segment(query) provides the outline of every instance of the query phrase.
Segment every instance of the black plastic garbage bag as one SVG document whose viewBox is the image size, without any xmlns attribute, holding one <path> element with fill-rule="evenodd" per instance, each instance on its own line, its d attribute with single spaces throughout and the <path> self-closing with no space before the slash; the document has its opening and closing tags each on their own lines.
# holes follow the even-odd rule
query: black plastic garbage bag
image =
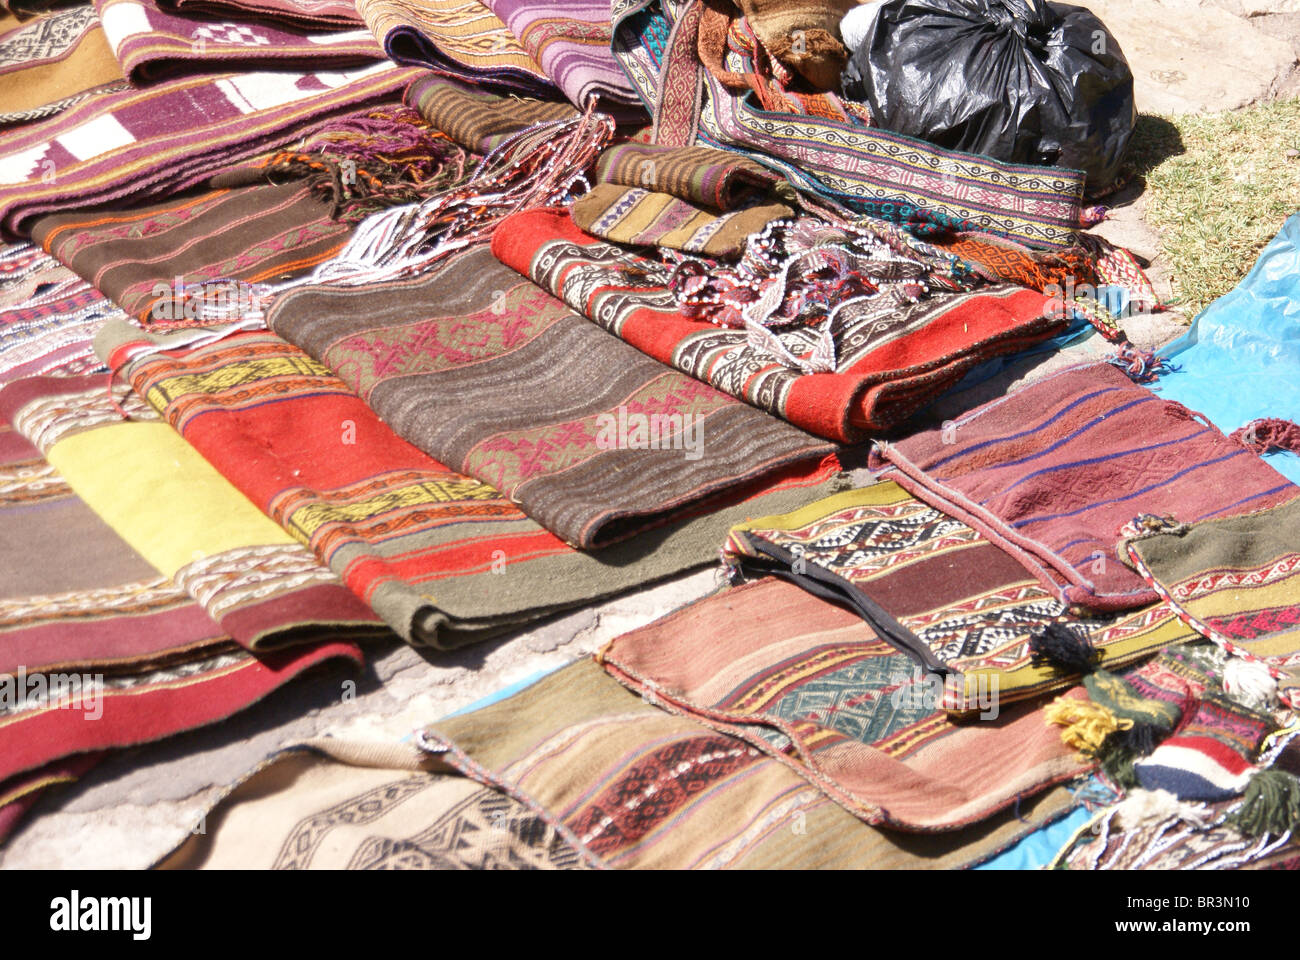
<svg viewBox="0 0 1300 960">
<path fill-rule="evenodd" d="M 881 6 L 863 43 L 853 54 L 841 79 L 845 97 L 866 103 L 881 128 L 913 136 L 941 146 L 1013 162 L 1062 166 L 1086 171 L 1089 191 L 1105 188 L 1115 179 L 1136 120 L 1132 74 L 1117 42 L 1095 15 L 1081 7 L 1035 0 L 889 0 Z"/>
</svg>

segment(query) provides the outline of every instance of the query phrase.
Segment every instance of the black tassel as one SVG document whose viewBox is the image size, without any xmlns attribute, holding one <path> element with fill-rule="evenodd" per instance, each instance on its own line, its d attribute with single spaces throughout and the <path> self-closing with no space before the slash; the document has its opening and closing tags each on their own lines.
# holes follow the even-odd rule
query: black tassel
<svg viewBox="0 0 1300 960">
<path fill-rule="evenodd" d="M 1107 740 L 1107 747 L 1114 741 L 1114 746 L 1134 757 L 1144 757 L 1152 753 L 1161 740 L 1167 736 L 1169 731 L 1148 723 L 1135 723 L 1131 729 L 1115 731 Z"/>
<path fill-rule="evenodd" d="M 1139 785 L 1134 766 L 1135 762 L 1153 752 L 1156 747 L 1171 731 L 1148 723 L 1136 723 L 1131 728 L 1114 732 L 1107 736 L 1097 757 L 1099 765 L 1115 784 L 1126 790 L 1134 789 Z"/>
<path fill-rule="evenodd" d="M 1039 629 L 1030 637 L 1031 662 L 1036 666 L 1051 665 L 1070 674 L 1086 674 L 1093 670 L 1099 657 L 1099 653 L 1084 632 L 1061 622 L 1053 622 Z"/>
</svg>

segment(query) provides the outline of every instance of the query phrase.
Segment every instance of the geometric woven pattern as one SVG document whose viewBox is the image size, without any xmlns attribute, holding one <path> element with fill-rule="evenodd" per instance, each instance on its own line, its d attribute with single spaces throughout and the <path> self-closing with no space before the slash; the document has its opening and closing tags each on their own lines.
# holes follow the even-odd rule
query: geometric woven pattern
<svg viewBox="0 0 1300 960">
<path fill-rule="evenodd" d="M 943 703 L 953 691 L 935 674 L 925 673 L 852 612 L 770 576 L 720 592 L 613 641 L 598 657 L 612 676 L 653 703 L 691 717 L 724 734 L 744 740 L 790 767 L 859 817 L 908 829 L 951 829 L 996 811 L 1016 794 L 1025 795 L 1079 772 L 1079 762 L 1031 704 L 1001 705 L 999 688 L 985 689 L 964 720 L 951 719 Z"/>
<path fill-rule="evenodd" d="M 724 548 L 724 559 L 747 572 L 784 575 L 818 592 L 828 591 L 844 599 L 888 640 L 930 669 L 965 677 L 966 687 L 983 675 L 988 683 L 995 676 L 1002 699 L 1018 699 L 1070 685 L 1072 678 L 1060 670 L 1034 664 L 1029 640 L 1048 624 L 1065 623 L 1084 631 L 1107 664 L 1125 663 L 1159 647 L 1195 637 L 1164 603 L 1117 615 L 1089 618 L 1073 612 L 1023 566 L 968 525 L 916 499 L 895 483 L 886 482 L 833 496 L 788 515 L 754 519 L 733 529 Z"/>
</svg>

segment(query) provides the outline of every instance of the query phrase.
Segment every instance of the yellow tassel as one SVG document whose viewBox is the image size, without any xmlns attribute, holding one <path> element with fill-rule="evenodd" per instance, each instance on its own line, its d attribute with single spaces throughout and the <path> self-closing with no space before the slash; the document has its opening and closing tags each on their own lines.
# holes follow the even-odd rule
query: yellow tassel
<svg viewBox="0 0 1300 960">
<path fill-rule="evenodd" d="M 1109 735 L 1117 731 L 1130 729 L 1134 722 L 1128 718 L 1121 719 L 1108 709 L 1089 700 L 1059 697 L 1043 709 L 1048 723 L 1064 726 L 1061 735 L 1063 742 L 1089 756 L 1095 755 Z"/>
</svg>

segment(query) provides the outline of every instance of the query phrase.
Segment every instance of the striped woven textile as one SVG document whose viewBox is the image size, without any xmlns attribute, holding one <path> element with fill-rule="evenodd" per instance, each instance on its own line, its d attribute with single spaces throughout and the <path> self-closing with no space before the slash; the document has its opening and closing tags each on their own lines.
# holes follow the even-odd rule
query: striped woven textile
<svg viewBox="0 0 1300 960">
<path fill-rule="evenodd" d="M 782 172 L 796 187 L 863 213 L 904 223 L 918 214 L 935 227 L 981 230 L 1037 248 L 1067 248 L 1077 241 L 1085 176 L 1081 171 L 1007 164 L 989 158 L 942 149 L 915 139 L 831 117 L 771 112 L 760 107 L 751 91 L 738 96 L 701 65 L 697 49 L 698 21 L 699 0 L 614 0 L 614 53 L 656 121 L 656 142 L 677 145 L 699 144 L 737 151 Z M 730 51 L 725 66 L 737 75 L 753 72 L 751 61 Z"/>
<path fill-rule="evenodd" d="M 326 736 L 280 750 L 242 780 L 204 816 L 206 830 L 188 835 L 179 847 L 156 864 L 159 869 L 364 870 L 552 870 L 585 869 L 591 866 L 553 827 L 519 801 L 446 770 L 444 766 L 408 744 L 361 742 Z"/>
<path fill-rule="evenodd" d="M 0 844 L 3 844 L 28 811 L 52 788 L 77 781 L 96 765 L 105 755 L 101 752 L 93 752 L 53 761 L 0 783 Z"/>
<path fill-rule="evenodd" d="M 45 786 L 75 779 L 95 763 L 102 750 L 137 745 L 219 721 L 246 707 L 314 665 L 340 658 L 360 663 L 360 650 L 344 642 L 253 656 L 240 648 L 186 591 L 160 572 L 98 516 L 40 451 L 6 422 L 0 422 L 0 684 L 0 841 Z"/>
<path fill-rule="evenodd" d="M 630 142 L 608 147 L 597 160 L 596 177 L 600 182 L 619 184 L 671 195 L 685 201 L 719 211 L 731 210 L 747 201 L 757 192 L 765 191 L 782 181 L 779 175 L 744 157 L 707 147 L 676 147 Z"/>
<path fill-rule="evenodd" d="M 244 495 L 317 556 L 409 643 L 447 648 L 475 641 L 550 613 L 627 590 L 712 561 L 728 527 L 752 514 L 788 509 L 829 492 L 837 478 L 838 462 L 792 468 L 753 493 L 592 554 L 575 550 L 523 514 L 517 505 L 488 485 L 445 467 L 404 441 L 329 370 L 296 347 L 269 333 L 241 334 L 185 352 L 144 352 L 169 343 L 168 335 L 148 334 L 122 321 L 106 327 L 97 344 L 114 369 Z"/>
<path fill-rule="evenodd" d="M 593 103 L 600 109 L 617 116 L 642 115 L 641 100 L 611 53 L 612 32 L 609 3 L 604 0 L 482 0 L 492 13 L 501 20 L 531 57 L 571 103 L 582 109 Z"/>
<path fill-rule="evenodd" d="M 13 777 L 42 767 L 55 760 L 87 752 L 132 747 L 217 723 L 256 703 L 311 668 L 335 660 L 352 668 L 353 677 L 362 660 L 361 649 L 347 642 L 331 642 L 256 656 L 241 649 L 129 674 L 82 677 L 82 691 L 89 687 L 94 694 L 74 694 L 60 703 L 32 702 L 17 710 L 0 713 L 0 791 Z"/>
<path fill-rule="evenodd" d="M 341 69 L 383 59 L 383 50 L 364 27 L 334 32 L 313 32 L 252 21 L 214 21 L 163 11 L 155 0 L 94 0 L 113 54 L 120 63 L 124 77 L 141 86 L 184 70 L 229 70 L 255 67 L 281 69 Z"/>
<path fill-rule="evenodd" d="M 330 205 L 303 180 L 277 184 L 255 184 L 189 192 L 152 204 L 128 209 L 114 206 L 43 216 L 32 224 L 33 241 L 96 287 L 128 313 L 145 323 L 185 320 L 187 288 L 211 281 L 238 281 L 247 285 L 271 283 L 299 274 L 336 255 L 351 231 L 348 224 L 330 218 Z M 254 171 L 237 179 L 265 179 Z"/>
<path fill-rule="evenodd" d="M 390 99 L 419 72 L 386 62 L 355 71 L 327 73 L 261 72 L 191 77 L 167 81 L 150 87 L 92 96 L 58 115 L 0 135 L 0 232 L 10 238 L 29 235 L 32 221 L 43 214 L 90 208 L 129 198 L 137 202 L 168 196 L 206 181 L 217 172 L 302 137 L 314 125 L 338 113 L 352 111 Z"/>
<path fill-rule="evenodd" d="M 389 57 L 401 64 L 423 66 L 442 76 L 462 80 L 488 92 L 533 97 L 558 97 L 560 92 L 500 19 L 479 0 L 358 0 L 357 9 L 375 38 L 380 41 Z"/>
<path fill-rule="evenodd" d="M 835 332 L 837 372 L 806 373 L 785 363 L 767 349 L 752 345 L 748 331 L 721 327 L 681 315 L 663 266 L 580 231 L 566 211 L 536 210 L 513 215 L 494 234 L 492 249 L 497 257 L 611 333 L 666 364 L 819 436 L 850 442 L 897 425 L 987 359 L 1016 351 L 1063 331 L 1064 321 L 1047 316 L 1050 301 L 1039 293 L 1002 284 L 971 293 L 935 294 L 912 305 L 866 302 L 843 310 Z M 785 336 L 796 355 L 811 351 L 816 334 L 800 327 Z"/>
<path fill-rule="evenodd" d="M 1000 708 L 997 692 L 987 691 L 984 713 L 967 723 L 954 723 L 930 689 L 934 681 L 853 613 L 781 581 L 767 578 L 708 597 L 611 642 L 598 656 L 608 671 L 631 689 L 724 733 L 739 737 L 790 767 L 868 823 L 924 831 L 956 828 L 978 822 L 1023 797 L 1085 772 L 1085 765 L 1032 704 Z"/>
<path fill-rule="evenodd" d="M 1034 251 L 1015 243 L 978 233 L 963 232 L 934 240 L 935 246 L 971 264 L 989 279 L 1014 283 L 1044 292 L 1053 284 L 1064 290 L 1068 282 L 1070 286 L 1090 285 L 1098 286 L 1101 282 L 1097 272 L 1096 259 L 1081 247 L 1050 251 Z"/>
<path fill-rule="evenodd" d="M 404 94 L 405 103 L 415 109 L 435 128 L 443 132 L 465 149 L 475 153 L 488 153 L 509 136 L 535 124 L 551 121 L 571 119 L 579 115 L 569 103 L 512 97 L 504 98 L 494 93 L 449 80 L 437 75 L 429 74 L 414 80 Z"/>
<path fill-rule="evenodd" d="M 1195 822 L 1183 818 L 1180 813 L 1125 822 L 1120 808 L 1112 807 L 1101 811 L 1078 831 L 1049 865 L 1053 868 L 1076 870 L 1161 870 L 1294 870 L 1300 867 L 1300 846 L 1291 834 L 1248 839 L 1223 819 L 1241 803 L 1236 799 L 1202 806 Z"/>
<path fill-rule="evenodd" d="M 11 675 L 21 667 L 30 673 L 70 670 L 121 672 L 236 648 L 234 643 L 185 590 L 155 569 L 82 500 L 55 467 L 7 421 L 0 423 L 0 586 L 0 676 Z"/>
<path fill-rule="evenodd" d="M 87 374 L 101 367 L 91 345 L 94 335 L 108 318 L 122 316 L 121 311 L 75 273 L 28 243 L 0 248 L 0 386 L 14 380 L 46 374 L 72 375 Z"/>
<path fill-rule="evenodd" d="M 603 546 L 656 526 L 719 495 L 734 495 L 791 465 L 821 461 L 835 448 L 650 358 L 569 311 L 559 300 L 495 259 L 484 245 L 457 253 L 428 274 L 407 280 L 348 287 L 320 285 L 294 288 L 277 299 L 267 313 L 267 325 L 329 367 L 403 437 L 439 461 L 496 488 L 560 538 L 584 550 Z"/>
<path fill-rule="evenodd" d="M 0 414 L 37 448 L 79 497 L 162 576 L 186 591 L 228 635 L 252 650 L 345 636 L 377 636 L 387 634 L 379 618 L 309 552 L 253 506 L 137 397 L 116 406 L 106 391 L 104 376 L 67 378 L 43 377 L 17 381 L 0 390 Z M 132 417 L 123 421 L 122 408 Z"/>
<path fill-rule="evenodd" d="M 574 225 L 593 236 L 616 243 L 637 246 L 658 246 L 713 257 L 737 255 L 744 247 L 747 239 L 774 221 L 792 216 L 795 210 L 781 203 L 760 204 L 722 213 L 716 213 L 669 194 L 611 183 L 601 183 L 577 200 L 569 210 Z"/>
<path fill-rule="evenodd" d="M 1079 676 L 1033 658 L 1032 636 L 1050 624 L 1068 624 L 1071 630 L 1086 637 L 1105 667 L 1125 664 L 1171 644 L 1197 639 L 1197 633 L 1181 621 L 1169 604 L 1162 602 L 1126 614 L 1087 619 L 1072 611 L 1017 560 L 964 523 L 914 498 L 895 483 L 886 482 L 832 496 L 785 515 L 750 520 L 732 529 L 723 552 L 724 560 L 749 578 L 774 574 L 794 581 L 819 596 L 832 596 L 859 613 L 883 640 L 893 644 L 928 671 L 944 677 L 945 709 L 963 714 L 977 710 L 980 695 L 993 691 L 1004 704 L 1072 686 Z"/>
<path fill-rule="evenodd" d="M 276 23 L 339 28 L 363 24 L 352 0 L 159 0 L 163 9 L 216 18 L 227 18 L 233 15 Z"/>
<path fill-rule="evenodd" d="M 526 803 L 596 865 L 617 868 L 718 869 L 957 868 L 977 863 L 1067 810 L 1072 803 L 1065 787 L 1026 797 L 1017 811 L 994 815 L 972 829 L 905 836 L 864 824 L 780 759 L 745 740 L 707 728 L 689 717 L 663 710 L 623 688 L 588 659 L 563 668 L 504 701 L 467 714 L 438 721 L 419 734 L 419 744 L 467 776 Z M 648 795 L 654 802 L 633 802 Z"/>
<path fill-rule="evenodd" d="M 1218 692 L 1207 691 L 1171 737 L 1161 742 L 1151 754 L 1134 763 L 1134 773 L 1139 784 L 1145 790 L 1165 790 L 1184 800 L 1205 801 L 1223 801 L 1242 794 L 1257 771 L 1255 764 L 1265 738 L 1279 728 L 1270 713 L 1251 709 Z"/>
<path fill-rule="evenodd" d="M 98 90 L 112 86 L 125 87 L 122 71 L 107 42 L 93 6 L 83 5 L 59 9 L 23 22 L 11 17 L 0 18 L 0 124 L 27 122 L 57 113 Z"/>
<path fill-rule="evenodd" d="M 458 774 L 439 758 L 404 744 L 382 745 L 328 737 L 297 744 L 273 755 L 205 815 L 206 831 L 193 834 L 156 865 L 162 869 L 581 869 L 599 866 L 635 866 L 647 860 L 665 866 L 729 867 L 764 866 L 955 866 L 978 855 L 979 849 L 1001 842 L 1019 821 L 1004 816 L 983 831 L 917 837 L 905 846 L 890 845 L 882 833 L 855 822 L 831 803 L 814 800 L 788 811 L 770 802 L 782 795 L 781 772 L 772 765 L 759 777 L 741 776 L 738 786 L 696 796 L 693 811 L 673 818 L 684 828 L 642 838 L 626 838 L 625 848 L 599 860 L 570 843 L 558 821 L 493 784 L 489 786 Z M 743 823 L 764 835 L 747 841 L 736 855 L 707 856 L 702 849 L 710 839 L 703 828 L 710 819 L 722 824 L 727 836 Z M 1026 824 L 1040 823 L 1048 810 L 1056 810 L 1067 791 L 1063 787 L 1022 803 Z M 590 705 L 596 690 L 614 706 L 622 694 L 614 683 L 582 670 L 584 700 Z M 783 842 L 784 838 L 810 840 L 804 833 L 810 817 L 812 829 L 831 829 L 829 837 L 817 832 L 817 842 Z M 366 808 L 360 823 L 337 812 Z M 639 729 L 650 734 L 648 719 L 640 708 Z M 764 793 L 746 803 L 747 788 Z M 671 816 L 683 813 L 674 801 Z M 576 667 L 565 680 L 578 680 Z M 552 797 L 565 789 L 554 783 Z"/>
<path fill-rule="evenodd" d="M 1065 601 L 1098 610 L 1126 609 L 1156 602 L 1161 597 L 1117 552 L 1125 528 L 1139 515 L 1171 516 L 1182 524 L 1240 515 L 1292 501 L 1300 491 L 1250 450 L 1230 440 L 1180 404 L 1163 400 L 1107 363 L 1070 367 L 934 428 L 874 448 L 870 464 L 923 500 L 962 520 L 1017 556 Z"/>
<path fill-rule="evenodd" d="M 1184 526 L 1166 523 L 1154 524 L 1123 545 L 1127 555 L 1148 584 L 1200 633 L 1235 654 L 1264 661 L 1279 679 L 1279 697 L 1293 706 L 1300 706 L 1300 497 L 1280 505 L 1240 515 L 1207 520 Z"/>
</svg>

